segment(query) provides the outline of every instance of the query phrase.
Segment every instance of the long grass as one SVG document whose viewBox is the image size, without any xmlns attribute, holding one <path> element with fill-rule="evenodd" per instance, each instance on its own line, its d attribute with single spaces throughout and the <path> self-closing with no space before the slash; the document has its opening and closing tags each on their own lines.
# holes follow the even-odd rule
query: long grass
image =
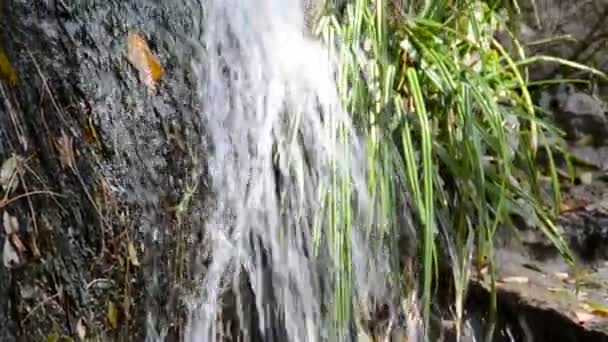
<svg viewBox="0 0 608 342">
<path fill-rule="evenodd" d="M 551 222 L 561 198 L 550 142 L 561 141 L 556 129 L 537 114 L 528 90 L 527 65 L 539 61 L 550 61 L 593 72 L 578 64 L 546 56 L 527 57 L 516 40 L 515 51 L 510 53 L 493 37 L 497 30 L 510 32 L 507 17 L 499 14 L 500 3 L 487 1 L 427 0 L 418 7 L 405 7 L 405 1 L 371 0 L 355 0 L 338 9 L 328 3 L 318 22 L 317 33 L 340 52 L 341 64 L 338 83 L 343 102 L 367 140 L 369 192 L 379 205 L 378 222 L 369 229 L 378 229 L 388 240 L 407 229 L 399 225 L 397 218 L 406 205 L 412 209 L 420 228 L 418 233 L 420 262 L 420 281 L 424 327 L 429 327 L 434 284 L 442 260 L 449 260 L 455 291 L 454 305 L 458 334 L 464 313 L 463 303 L 473 266 L 488 268 L 490 280 L 494 283 L 493 244 L 496 231 L 509 225 L 511 215 L 522 207 L 528 208 L 539 218 L 540 227 L 568 261 L 573 260 L 567 246 Z M 348 235 L 350 210 L 345 204 L 350 194 L 348 184 L 335 184 L 332 198 L 328 201 L 331 223 L 330 245 L 340 252 L 337 263 L 342 269 L 337 275 L 335 312 L 337 321 L 346 322 L 351 316 L 349 280 L 351 276 Z M 552 202 L 545 196 L 536 157 L 540 148 L 547 153 L 550 161 L 548 176 Z M 491 302 L 496 305 L 495 291 Z"/>
</svg>

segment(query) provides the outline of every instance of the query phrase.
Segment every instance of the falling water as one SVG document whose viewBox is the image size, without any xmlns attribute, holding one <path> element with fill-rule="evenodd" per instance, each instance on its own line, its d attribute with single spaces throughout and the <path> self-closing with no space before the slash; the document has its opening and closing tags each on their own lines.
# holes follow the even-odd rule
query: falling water
<svg viewBox="0 0 608 342">
<path fill-rule="evenodd" d="M 388 295 L 386 284 L 387 258 L 364 233 L 372 222 L 373 215 L 365 177 L 366 161 L 362 143 L 355 133 L 348 115 L 341 108 L 335 80 L 336 62 L 329 49 L 307 35 L 302 4 L 299 0 L 209 0 L 205 6 L 204 60 L 194 66 L 200 81 L 198 90 L 204 104 L 202 115 L 208 133 L 209 157 L 209 180 L 214 204 L 205 228 L 210 250 L 210 262 L 200 282 L 200 294 L 191 300 L 190 317 L 186 339 L 190 341 L 215 341 L 229 330 L 225 325 L 223 296 L 229 292 L 235 296 L 238 333 L 244 340 L 285 341 L 319 341 L 331 339 L 331 325 L 327 318 L 336 302 L 335 290 L 338 271 L 336 247 L 321 243 L 317 247 L 314 231 L 323 235 L 319 240 L 324 241 L 333 234 L 323 210 L 324 194 L 335 195 L 332 182 L 349 185 L 353 210 L 350 228 L 344 231 L 352 248 L 348 253 L 352 277 L 340 280 L 342 285 L 353 290 L 347 299 L 354 304 Z"/>
</svg>

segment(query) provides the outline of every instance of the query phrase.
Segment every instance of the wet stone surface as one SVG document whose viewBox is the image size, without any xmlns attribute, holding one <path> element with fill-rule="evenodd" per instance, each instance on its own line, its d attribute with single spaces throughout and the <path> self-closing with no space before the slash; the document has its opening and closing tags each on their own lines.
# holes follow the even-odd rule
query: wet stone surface
<svg viewBox="0 0 608 342">
<path fill-rule="evenodd" d="M 48 338 L 85 335 L 88 340 L 144 340 L 147 312 L 158 319 L 150 325 L 174 337 L 182 321 L 183 304 L 179 299 L 190 276 L 189 265 L 198 255 L 186 255 L 186 245 L 194 240 L 202 227 L 203 188 L 192 198 L 188 208 L 199 215 L 182 215 L 177 223 L 174 207 L 179 203 L 187 188 L 203 176 L 204 133 L 197 118 L 199 107 L 191 63 L 200 29 L 201 9 L 198 3 L 186 1 L 179 4 L 142 1 L 10 1 L 0 1 L 0 50 L 6 54 L 16 72 L 15 85 L 0 83 L 0 164 L 14 154 L 24 159 L 22 178 L 10 195 L 15 196 L 38 190 L 45 194 L 24 197 L 0 208 L 0 215 L 5 212 L 18 219 L 18 231 L 9 236 L 0 228 L 0 240 L 11 239 L 11 243 L 21 254 L 19 267 L 0 267 L 0 321 L 10 323 L 0 325 L 0 341 L 44 341 Z M 135 31 L 143 35 L 164 68 L 164 75 L 155 92 L 148 89 L 127 57 L 128 35 Z M 71 151 L 71 162 L 66 162 L 66 151 Z M 6 189 L 0 189 L 0 196 L 6 195 Z"/>
<path fill-rule="evenodd" d="M 565 203 L 570 203 L 569 207 L 564 209 L 557 222 L 558 228 L 574 254 L 575 262 L 574 266 L 567 263 L 550 241 L 539 229 L 522 221 L 507 234 L 501 236 L 495 252 L 499 315 L 510 317 L 520 331 L 522 341 L 531 336 L 536 341 L 608 341 L 608 255 L 606 247 L 608 243 L 608 187 L 595 184 L 574 186 L 565 193 Z M 488 297 L 490 286 L 488 274 L 483 272 L 475 277 L 474 283 L 479 295 Z"/>
</svg>

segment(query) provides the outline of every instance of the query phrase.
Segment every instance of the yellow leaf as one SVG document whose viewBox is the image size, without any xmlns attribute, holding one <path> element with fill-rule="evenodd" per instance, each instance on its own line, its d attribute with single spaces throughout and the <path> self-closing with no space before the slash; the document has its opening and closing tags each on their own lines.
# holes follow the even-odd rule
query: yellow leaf
<svg viewBox="0 0 608 342">
<path fill-rule="evenodd" d="M 5 81 L 11 86 L 15 86 L 17 82 L 17 75 L 10 62 L 8 58 L 4 52 L 0 51 L 0 79 Z"/>
<path fill-rule="evenodd" d="M 47 336 L 47 342 L 57 342 L 59 339 L 59 335 L 56 333 L 52 333 Z"/>
<path fill-rule="evenodd" d="M 15 180 L 16 173 L 19 171 L 20 157 L 16 155 L 12 155 L 11 157 L 3 162 L 0 168 L 0 188 L 4 188 L 5 192 L 9 193 L 13 191 L 17 184 Z"/>
<path fill-rule="evenodd" d="M 608 317 L 608 305 L 606 304 L 596 302 L 588 301 L 582 305 L 583 308 L 593 314 L 597 316 L 606 317 Z"/>
<path fill-rule="evenodd" d="M 132 241 L 129 241 L 127 246 L 128 256 L 129 262 L 134 266 L 140 266 L 137 255 L 137 252 L 134 245 Z"/>
<path fill-rule="evenodd" d="M 98 137 L 93 121 L 92 115 L 88 115 L 86 120 L 84 124 L 85 137 L 90 144 L 95 144 L 99 141 Z"/>
<path fill-rule="evenodd" d="M 112 301 L 108 301 L 107 314 L 107 318 L 110 325 L 115 330 L 118 326 L 118 311 L 115 305 Z"/>
<path fill-rule="evenodd" d="M 158 83 L 163 75 L 163 69 L 158 59 L 151 51 L 144 37 L 138 33 L 133 32 L 129 34 L 127 48 L 127 55 L 130 62 L 139 73 L 140 78 L 144 84 L 154 91 L 155 91 Z"/>
</svg>

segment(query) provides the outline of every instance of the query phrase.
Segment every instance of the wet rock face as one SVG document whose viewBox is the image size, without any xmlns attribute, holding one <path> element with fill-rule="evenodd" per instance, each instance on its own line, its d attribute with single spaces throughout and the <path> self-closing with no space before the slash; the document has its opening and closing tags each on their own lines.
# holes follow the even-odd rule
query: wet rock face
<svg viewBox="0 0 608 342">
<path fill-rule="evenodd" d="M 529 53 L 535 53 L 541 52 L 545 54 L 552 55 L 585 63 L 604 71 L 608 70 L 608 48 L 605 38 L 608 33 L 607 19 L 608 15 L 608 1 L 604 0 L 576 1 L 552 0 L 520 1 L 523 18 L 520 31 L 525 42 L 529 43 L 552 37 L 560 37 L 562 38 L 543 44 L 528 45 Z M 553 63 L 542 63 L 533 68 L 533 78 L 540 79 L 554 76 L 560 69 Z"/>
<path fill-rule="evenodd" d="M 608 246 L 608 201 L 605 199 L 600 199 L 599 201 L 574 212 L 563 215 L 561 219 L 561 224 L 568 227 L 566 234 L 574 250 L 577 251 L 582 259 L 593 264 L 599 263 L 608 260 L 608 249 L 605 247 Z"/>
<path fill-rule="evenodd" d="M 539 54 L 554 56 L 588 65 L 605 73 L 608 72 L 608 20 L 608 0 L 575 1 L 550 0 L 522 1 L 522 17 L 519 23 L 519 37 L 523 42 L 528 55 Z M 602 145 L 606 143 L 608 129 L 606 121 L 606 101 L 608 101 L 608 83 L 605 79 L 591 77 L 588 73 L 554 63 L 542 62 L 531 65 L 530 74 L 532 80 L 585 78 L 589 79 L 593 85 L 592 89 L 575 88 L 571 85 L 541 90 L 537 97 L 542 107 L 548 111 L 573 141 L 590 135 L 595 145 Z"/>
<path fill-rule="evenodd" d="M 147 312 L 158 318 L 156 328 L 168 330 L 170 338 L 181 321 L 179 296 L 184 287 L 175 280 L 188 278 L 188 259 L 197 257 L 177 253 L 175 246 L 187 251 L 185 240 L 195 240 L 187 226 L 201 230 L 202 214 L 181 218 L 183 226 L 177 226 L 170 213 L 192 178 L 203 177 L 203 166 L 194 166 L 193 156 L 199 156 L 199 165 L 204 159 L 204 131 L 197 115 L 200 107 L 190 63 L 197 55 L 193 42 L 199 42 L 202 11 L 197 1 L 165 2 L 137 1 L 35 1 L 8 0 L 0 2 L 0 49 L 6 53 L 18 76 L 16 86 L 0 85 L 0 163 L 14 153 L 27 159 L 27 171 L 15 192 L 42 191 L 59 194 L 27 197 L 1 208 L 20 220 L 18 234 L 25 247 L 23 266 L 12 269 L 0 268 L 0 321 L 12 323 L 0 325 L 0 341 L 24 340 L 41 341 L 52 335 L 77 337 L 85 326 L 87 338 L 106 340 L 143 340 Z M 146 87 L 126 57 L 128 34 L 137 30 L 145 39 L 165 70 L 156 93 Z M 63 165 L 57 143 L 63 135 L 72 142 L 74 157 L 73 168 Z M 117 326 L 108 323 L 107 314 L 109 302 L 117 309 Z M 203 188 L 191 201 L 193 211 L 201 210 Z M 132 243 L 139 266 L 128 260 L 128 242 Z"/>
<path fill-rule="evenodd" d="M 603 145 L 607 142 L 608 136 L 607 104 L 597 95 L 577 89 L 572 85 L 568 84 L 563 84 L 558 87 L 551 89 L 544 89 L 539 92 L 539 106 L 554 120 L 557 125 L 565 131 L 567 139 L 574 141 L 584 138 L 588 138 L 596 146 Z"/>
<path fill-rule="evenodd" d="M 588 301 L 606 304 L 608 256 L 605 247 L 608 242 L 606 199 L 608 188 L 605 175 L 608 168 L 608 123 L 607 114 L 608 90 L 606 81 L 570 68 L 560 67 L 553 63 L 537 63 L 530 68 L 530 79 L 535 80 L 553 80 L 582 78 L 590 81 L 590 85 L 564 85 L 531 89 L 537 103 L 547 115 L 566 135 L 567 143 L 565 147 L 572 155 L 577 180 L 584 184 L 572 184 L 564 179 L 561 185 L 562 195 L 559 217 L 554 221 L 574 255 L 577 268 L 585 274 L 578 293 L 574 290 L 573 268 L 564 261 L 552 243 L 535 224 L 518 224 L 513 242 L 497 248 L 497 278 L 514 279 L 521 281 L 498 281 L 499 309 L 515 315 L 513 322 L 520 326 L 523 334 L 517 341 L 529 338 L 540 341 L 608 341 L 608 320 L 602 315 L 587 315 L 581 305 Z M 608 46 L 605 38 L 608 34 L 608 0 L 577 1 L 537 0 L 519 2 L 523 16 L 519 26 L 519 34 L 528 55 L 539 54 L 554 56 L 589 65 L 608 73 Z M 537 42 L 557 36 L 563 37 L 548 43 Z M 559 160 L 559 167 L 563 172 L 567 167 Z"/>
</svg>

